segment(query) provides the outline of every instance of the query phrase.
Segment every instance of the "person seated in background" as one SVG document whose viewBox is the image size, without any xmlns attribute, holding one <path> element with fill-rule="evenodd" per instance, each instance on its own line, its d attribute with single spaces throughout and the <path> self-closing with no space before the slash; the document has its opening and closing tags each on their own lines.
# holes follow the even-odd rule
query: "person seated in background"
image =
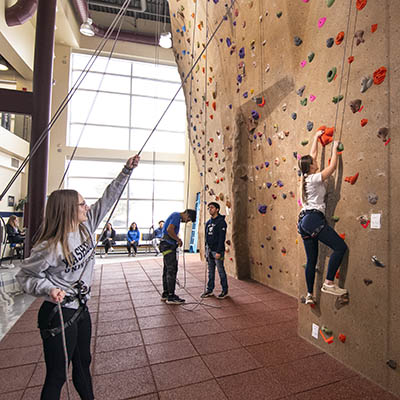
<svg viewBox="0 0 400 400">
<path fill-rule="evenodd" d="M 106 257 L 110 249 L 113 250 L 112 247 L 115 243 L 115 237 L 116 233 L 114 229 L 113 228 L 111 223 L 107 223 L 106 229 L 104 231 L 101 236 L 100 240 L 104 246 L 105 250 L 104 258 L 105 257 Z"/>
<path fill-rule="evenodd" d="M 127 247 L 129 255 L 127 256 L 132 256 L 132 247 L 133 249 L 133 256 L 136 256 L 137 252 L 137 247 L 139 243 L 140 236 L 140 232 L 135 222 L 131 222 L 133 223 L 130 226 L 129 230 L 127 233 Z"/>
<path fill-rule="evenodd" d="M 158 228 L 154 230 L 153 235 L 152 243 L 153 247 L 155 250 L 157 255 L 159 255 L 160 254 L 159 245 L 163 234 L 162 233 L 164 222 L 163 220 L 162 220 L 158 222 L 159 226 Z"/>
<path fill-rule="evenodd" d="M 16 244 L 15 248 L 17 253 L 18 258 L 21 254 L 21 250 L 22 251 L 25 238 L 25 234 L 19 229 L 19 225 L 17 216 L 13 215 L 11 215 L 8 220 L 7 224 L 6 225 L 6 231 L 9 243 L 12 244 Z"/>
</svg>

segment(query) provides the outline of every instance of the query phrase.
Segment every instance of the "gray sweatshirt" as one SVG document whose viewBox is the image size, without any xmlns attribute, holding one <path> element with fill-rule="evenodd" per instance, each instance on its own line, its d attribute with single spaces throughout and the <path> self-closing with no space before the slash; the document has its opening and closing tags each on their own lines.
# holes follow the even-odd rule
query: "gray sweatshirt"
<svg viewBox="0 0 400 400">
<path fill-rule="evenodd" d="M 67 296 L 77 293 L 69 287 L 73 285 L 80 279 L 88 288 L 92 285 L 95 261 L 93 249 L 95 244 L 94 234 L 98 226 L 117 199 L 123 189 L 125 184 L 129 178 L 130 170 L 125 166 L 121 173 L 108 186 L 102 196 L 95 204 L 91 206 L 87 213 L 87 220 L 83 223 L 90 234 L 90 240 L 82 238 L 79 229 L 69 233 L 68 242 L 73 261 L 72 265 L 69 265 L 63 253 L 60 242 L 55 246 L 48 247 L 46 241 L 39 244 L 32 249 L 31 256 L 23 261 L 21 268 L 16 277 L 25 292 L 37 297 L 44 296 L 46 301 L 51 301 L 49 295 L 51 289 L 55 288 L 59 288 L 67 292 Z M 79 306 L 78 300 L 65 304 L 65 307 L 77 309 Z M 83 268 L 85 268 L 84 272 L 81 278 L 80 277 Z"/>
</svg>

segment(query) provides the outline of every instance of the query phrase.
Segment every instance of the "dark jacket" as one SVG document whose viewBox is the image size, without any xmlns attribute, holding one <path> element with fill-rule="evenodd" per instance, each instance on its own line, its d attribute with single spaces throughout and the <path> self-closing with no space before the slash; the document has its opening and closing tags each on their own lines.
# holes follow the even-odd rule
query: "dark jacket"
<svg viewBox="0 0 400 400">
<path fill-rule="evenodd" d="M 112 227 L 111 231 L 111 235 L 110 236 L 112 244 L 115 244 L 115 239 L 116 233 L 114 229 Z M 102 235 L 100 239 L 100 240 L 104 245 L 104 243 L 107 239 L 107 230 L 105 230 Z"/>
<path fill-rule="evenodd" d="M 225 216 L 218 214 L 217 218 L 210 218 L 207 222 L 205 228 L 206 246 L 212 251 L 214 251 L 220 254 L 223 254 L 225 250 L 225 245 L 226 231 L 227 225 L 225 221 Z"/>
<path fill-rule="evenodd" d="M 7 223 L 6 226 L 6 230 L 8 239 L 10 243 L 19 243 L 23 242 L 24 238 L 21 231 L 17 228 L 14 228 L 11 224 Z"/>
</svg>

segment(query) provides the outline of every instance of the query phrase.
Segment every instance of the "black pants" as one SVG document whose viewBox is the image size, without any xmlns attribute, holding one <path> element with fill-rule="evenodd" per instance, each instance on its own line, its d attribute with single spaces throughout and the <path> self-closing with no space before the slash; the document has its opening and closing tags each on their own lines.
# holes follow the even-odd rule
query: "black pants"
<svg viewBox="0 0 400 400">
<path fill-rule="evenodd" d="M 175 294 L 176 279 L 178 268 L 178 262 L 176 250 L 178 245 L 174 245 L 162 240 L 159 246 L 160 250 L 163 254 L 163 262 L 164 264 L 162 280 L 163 278 L 163 295 L 171 296 Z"/>
<path fill-rule="evenodd" d="M 127 249 L 129 254 L 131 254 L 131 249 L 133 246 L 134 253 L 137 254 L 137 248 L 138 242 L 136 241 L 132 242 L 134 243 L 128 242 L 127 243 Z"/>
<path fill-rule="evenodd" d="M 82 400 L 93 400 L 94 398 L 90 369 L 91 357 L 90 351 L 91 331 L 91 318 L 87 309 L 82 312 L 79 319 L 65 330 L 68 356 L 69 363 L 72 360 L 72 375 L 73 383 Z M 46 376 L 41 395 L 41 400 L 55 400 L 60 399 L 61 390 L 65 382 L 65 360 L 61 333 L 55 336 L 51 336 L 45 339 L 42 336 L 46 368 Z M 48 317 L 55 305 L 45 301 L 40 308 L 38 316 L 38 322 L 41 329 L 48 327 Z M 76 310 L 66 308 L 62 307 L 64 322 L 67 322 L 72 316 Z M 50 328 L 60 326 L 60 320 L 58 311 L 50 323 Z"/>
<path fill-rule="evenodd" d="M 108 240 L 104 241 L 103 244 L 105 249 L 105 253 L 108 254 L 109 249 L 115 244 L 115 242 Z"/>
<path fill-rule="evenodd" d="M 326 223 L 325 216 L 319 212 L 313 212 L 308 214 L 304 217 L 299 225 L 299 230 L 302 235 L 307 258 L 306 270 L 305 271 L 307 287 L 308 293 L 313 293 L 316 266 L 318 258 L 319 248 L 318 242 L 320 241 L 333 250 L 329 260 L 326 279 L 333 281 L 347 249 L 347 246 L 343 239 Z M 309 236 L 316 228 L 324 226 L 322 230 L 314 237 Z"/>
</svg>

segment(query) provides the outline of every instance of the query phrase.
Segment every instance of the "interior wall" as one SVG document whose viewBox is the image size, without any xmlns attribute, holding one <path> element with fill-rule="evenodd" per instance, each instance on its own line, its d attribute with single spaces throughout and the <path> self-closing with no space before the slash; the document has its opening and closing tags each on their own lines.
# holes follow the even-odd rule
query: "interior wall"
<svg viewBox="0 0 400 400">
<path fill-rule="evenodd" d="M 306 294 L 304 274 L 305 254 L 301 239 L 296 230 L 297 217 L 301 207 L 297 158 L 309 152 L 312 139 L 320 126 L 336 127 L 335 140 L 340 140 L 345 148 L 336 173 L 328 183 L 327 220 L 345 238 L 349 252 L 339 272 L 338 281 L 349 290 L 349 303 L 345 304 L 332 296 L 320 294 L 320 288 L 326 273 L 329 250 L 321 245 L 316 282 L 317 306 L 313 308 L 299 304 L 299 334 L 322 349 L 394 393 L 400 394 L 399 372 L 393 368 L 400 359 L 396 332 L 399 328 L 398 305 L 395 288 L 399 286 L 398 247 L 393 244 L 399 213 L 394 203 L 399 189 L 394 180 L 400 166 L 393 156 L 398 150 L 394 132 L 399 125 L 397 103 L 399 51 L 398 47 L 400 4 L 397 0 L 375 1 L 316 1 L 284 0 L 236 1 L 226 16 L 230 2 L 170 1 L 175 55 L 183 78 L 190 72 L 194 60 L 199 59 L 185 85 L 191 143 L 199 168 L 205 175 L 205 201 L 220 201 L 228 223 L 226 266 L 230 275 L 252 278 L 295 297 Z M 333 342 L 328 344 L 319 331 L 317 339 L 311 336 L 313 324 L 332 331 Z M 319 151 L 319 164 L 321 169 L 329 163 L 331 148 L 327 146 Z M 361 91 L 363 78 L 375 78 L 367 89 Z M 380 228 L 371 225 L 372 214 L 380 219 Z M 370 260 L 375 255 L 385 266 L 380 268 Z M 359 110 L 349 107 L 356 100 L 362 100 Z M 382 82 L 377 79 L 377 72 L 387 70 Z M 388 129 L 387 137 L 377 136 L 382 127 Z M 216 30 L 215 34 L 205 52 L 201 53 Z M 359 219 L 364 216 L 368 222 L 363 225 Z M 334 96 L 342 99 L 335 103 Z"/>
</svg>

